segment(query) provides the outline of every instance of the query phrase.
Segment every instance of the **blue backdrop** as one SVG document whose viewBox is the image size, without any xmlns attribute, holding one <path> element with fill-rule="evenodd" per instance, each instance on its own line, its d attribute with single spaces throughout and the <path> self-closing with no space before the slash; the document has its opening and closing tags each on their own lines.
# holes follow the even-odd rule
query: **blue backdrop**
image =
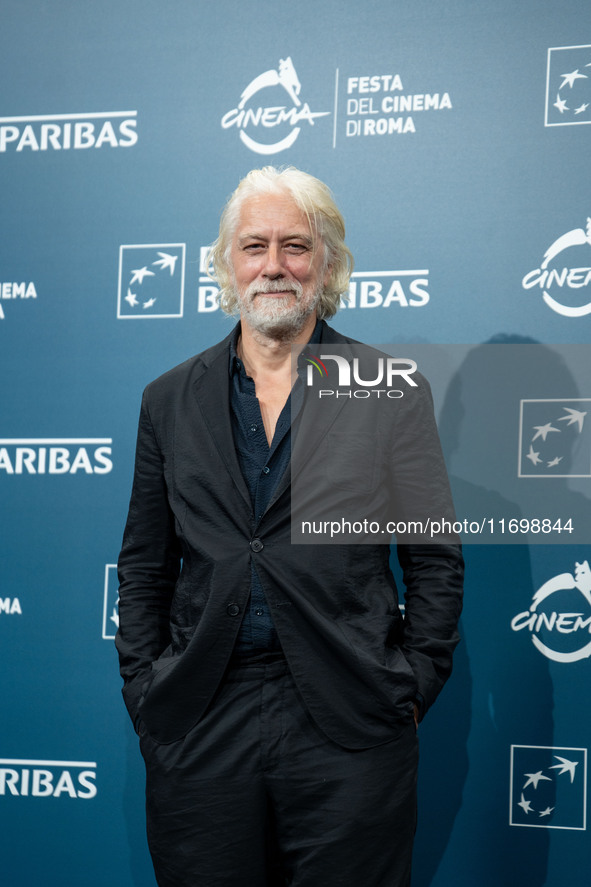
<svg viewBox="0 0 591 887">
<path fill-rule="evenodd" d="M 473 381 L 482 371 L 482 342 L 584 345 L 590 340 L 591 266 L 591 15 L 587 0 L 463 1 L 277 3 L 111 0 L 90 3 L 3 0 L 0 30 L 0 169 L 1 173 L 0 302 L 1 369 L 0 485 L 2 508 L 0 611 L 0 819 L 3 842 L 0 876 L 9 887 L 84 885 L 88 887 L 152 887 L 154 880 L 143 834 L 143 765 L 120 696 L 113 637 L 117 619 L 116 561 L 128 504 L 140 393 L 149 380 L 224 336 L 232 324 L 216 308 L 203 250 L 216 236 L 220 208 L 241 177 L 254 166 L 294 164 L 329 182 L 347 221 L 348 241 L 357 261 L 348 305 L 334 319 L 339 331 L 373 343 L 469 344 L 433 379 L 441 431 L 458 500 L 479 502 L 483 515 L 544 517 L 516 509 L 533 483 L 548 504 L 590 494 L 590 384 L 550 349 L 542 372 L 512 372 L 505 364 L 492 379 L 493 401 Z M 421 728 L 420 816 L 414 879 L 415 887 L 585 887 L 588 883 L 587 762 L 591 721 L 587 700 L 591 614 L 590 545 L 555 534 L 539 544 L 468 545 L 466 602 L 454 676 Z M 558 434 L 531 431 L 548 426 L 575 435 L 564 450 L 549 447 Z"/>
</svg>

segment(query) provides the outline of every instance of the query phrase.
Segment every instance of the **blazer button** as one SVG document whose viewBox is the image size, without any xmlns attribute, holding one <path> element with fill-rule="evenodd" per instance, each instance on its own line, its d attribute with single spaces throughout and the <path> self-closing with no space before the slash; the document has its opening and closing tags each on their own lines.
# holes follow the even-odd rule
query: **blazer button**
<svg viewBox="0 0 591 887">
<path fill-rule="evenodd" d="M 250 543 L 251 550 L 256 553 L 261 551 L 264 547 L 263 542 L 258 538 L 254 538 Z"/>
<path fill-rule="evenodd" d="M 240 612 L 240 606 L 236 603 L 232 603 L 228 605 L 226 610 L 227 614 L 233 617 L 237 616 Z"/>
</svg>

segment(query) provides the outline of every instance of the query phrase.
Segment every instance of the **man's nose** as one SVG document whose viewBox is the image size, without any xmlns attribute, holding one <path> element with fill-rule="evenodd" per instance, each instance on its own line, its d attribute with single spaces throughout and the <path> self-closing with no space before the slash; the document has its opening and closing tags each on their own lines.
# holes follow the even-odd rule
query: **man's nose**
<svg viewBox="0 0 591 887">
<path fill-rule="evenodd" d="M 281 278 L 284 274 L 284 269 L 282 255 L 279 245 L 270 244 L 265 255 L 265 261 L 263 271 L 263 276 L 273 279 Z"/>
</svg>

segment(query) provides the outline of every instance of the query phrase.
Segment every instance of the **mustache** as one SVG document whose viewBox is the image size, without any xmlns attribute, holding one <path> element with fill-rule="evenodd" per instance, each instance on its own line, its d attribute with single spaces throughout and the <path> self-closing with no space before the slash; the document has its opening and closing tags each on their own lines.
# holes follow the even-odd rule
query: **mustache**
<svg viewBox="0 0 591 887">
<path fill-rule="evenodd" d="M 303 296 L 303 287 L 299 282 L 282 279 L 280 280 L 270 280 L 252 283 L 246 289 L 244 296 L 247 300 L 252 301 L 256 295 L 263 293 L 293 292 L 298 300 Z"/>
</svg>

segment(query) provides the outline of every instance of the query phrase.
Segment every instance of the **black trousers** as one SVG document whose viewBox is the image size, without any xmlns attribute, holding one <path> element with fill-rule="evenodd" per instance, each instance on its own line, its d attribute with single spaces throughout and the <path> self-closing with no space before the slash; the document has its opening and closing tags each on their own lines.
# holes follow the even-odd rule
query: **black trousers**
<svg viewBox="0 0 591 887">
<path fill-rule="evenodd" d="M 409 886 L 412 846 L 416 823 L 416 778 L 418 746 L 414 723 L 403 726 L 400 735 L 387 744 L 364 750 L 346 750 L 327 739 L 313 723 L 300 698 L 283 658 L 262 657 L 262 661 L 232 667 L 205 717 L 183 740 L 162 746 L 145 734 L 140 740 L 147 771 L 147 822 L 149 846 L 159 887 L 397 887 Z"/>
</svg>

